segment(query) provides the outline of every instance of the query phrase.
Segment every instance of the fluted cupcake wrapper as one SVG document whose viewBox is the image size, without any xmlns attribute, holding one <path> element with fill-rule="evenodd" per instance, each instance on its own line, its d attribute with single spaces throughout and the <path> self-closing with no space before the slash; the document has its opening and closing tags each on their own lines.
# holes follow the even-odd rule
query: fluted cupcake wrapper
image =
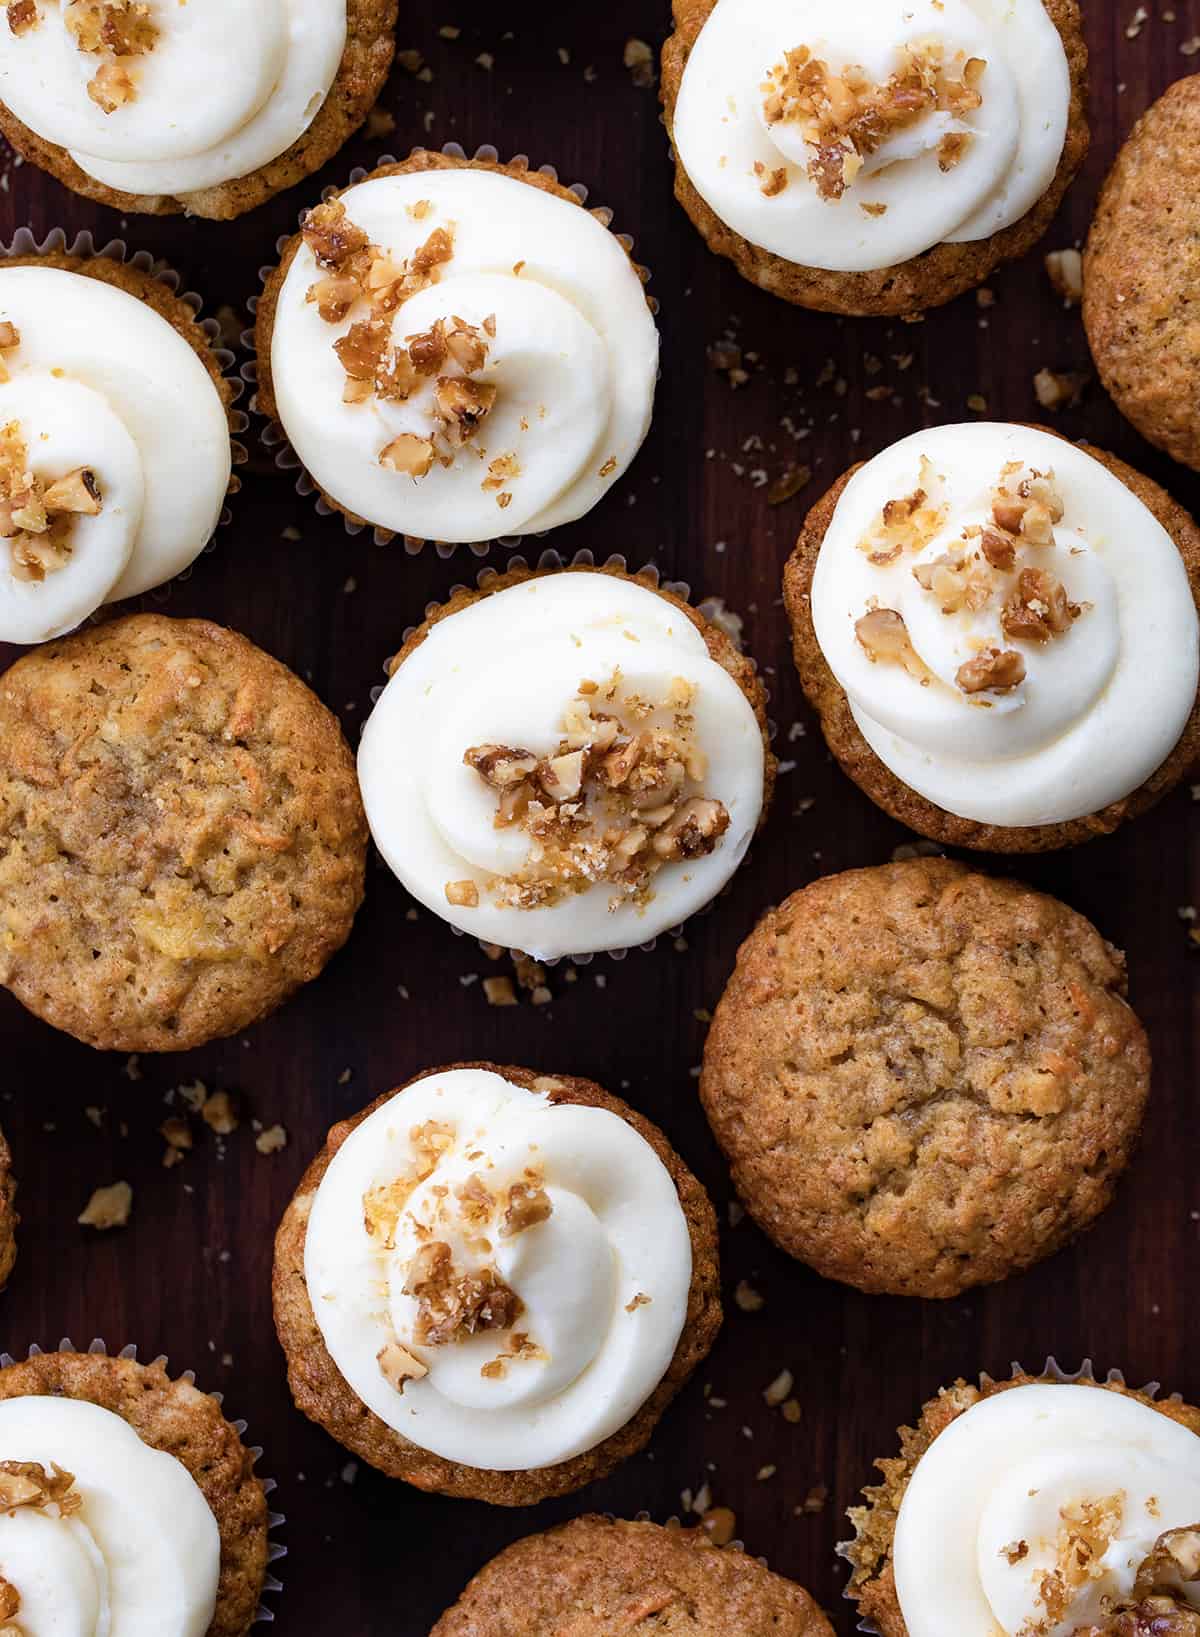
<svg viewBox="0 0 1200 1637">
<path fill-rule="evenodd" d="M 251 327 L 242 336 L 243 347 L 253 356 L 241 368 L 242 377 L 251 393 L 249 408 L 263 420 L 260 438 L 280 472 L 296 473 L 295 490 L 303 499 L 315 498 L 315 508 L 320 517 L 340 516 L 347 536 L 357 537 L 370 528 L 375 545 L 387 545 L 399 539 L 408 555 L 415 555 L 431 544 L 441 558 L 448 559 L 461 548 L 480 558 L 486 556 L 494 545 L 506 549 L 519 548 L 525 537 L 520 535 L 498 536 L 490 541 L 459 544 L 425 540 L 350 519 L 325 500 L 292 447 L 280 422 L 263 414 L 257 398 L 258 366 L 255 328 Z M 324 188 L 321 202 L 369 178 L 377 169 L 403 162 L 393 154 L 384 154 L 372 168 L 355 167 L 344 185 Z M 450 158 L 500 164 L 499 151 L 491 144 L 480 145 L 471 155 L 457 142 L 448 142 L 437 151 Z M 534 170 L 556 182 L 560 179 L 556 168 L 549 164 L 533 166 L 527 155 L 517 153 L 505 164 L 523 170 Z M 626 251 L 643 284 L 648 283 L 652 273 L 633 258 L 634 240 L 630 235 L 616 231 L 614 236 Z M 615 213 L 607 206 L 589 206 L 590 213 L 609 229 Z M 586 184 L 576 182 L 563 185 L 584 205 L 590 194 Z M 260 268 L 259 275 L 263 287 L 276 269 L 277 263 Z M 277 240 L 276 253 L 281 259 L 293 235 L 286 235 Z M 256 315 L 259 301 L 257 294 L 247 305 L 252 316 Z M 308 212 L 304 210 L 297 219 L 298 228 L 302 228 Z M 652 311 L 658 312 L 657 299 L 647 296 Z M 418 144 L 410 154 L 429 150 Z"/>
<path fill-rule="evenodd" d="M 287 1546 L 274 1537 L 286 1524 L 285 1514 L 271 1509 L 268 1513 L 268 1537 L 267 1568 L 253 1624 L 270 1623 L 276 1619 L 276 1612 L 265 1604 L 264 1598 L 279 1593 L 284 1585 L 271 1568 L 287 1555 Z M 93 1338 L 85 1350 L 88 1354 L 138 1362 L 137 1344 L 128 1344 L 113 1353 L 102 1338 Z M 245 1443 L 248 1423 L 241 1418 L 228 1422 L 242 1441 L 253 1464 L 257 1464 L 263 1453 L 262 1446 Z M 60 1339 L 56 1348 L 46 1349 L 35 1343 L 29 1346 L 26 1357 L 33 1358 L 46 1352 L 73 1353 L 81 1352 L 67 1336 Z M 265 1496 L 269 1497 L 278 1488 L 275 1479 L 259 1477 Z M 20 1361 L 11 1352 L 0 1352 L 0 1368 L 6 1368 Z M 187 1368 L 175 1378 L 195 1386 L 195 1371 Z M 207 1395 L 224 1408 L 224 1393 L 216 1391 Z M 161 1353 L 149 1362 L 167 1367 L 167 1355 Z"/>
<path fill-rule="evenodd" d="M 695 603 L 688 582 L 667 580 L 653 562 L 631 571 L 623 554 L 611 554 L 598 563 L 592 550 L 584 548 L 567 558 L 553 548 L 546 548 L 532 562 L 524 555 L 514 554 L 500 567 L 486 566 L 476 572 L 473 586 L 461 582 L 451 586 L 444 599 L 428 602 L 423 615 L 427 620 L 459 592 L 486 591 L 493 580 L 514 570 L 553 571 L 568 568 L 601 568 L 631 576 L 675 596 L 724 631 L 741 653 L 740 618 L 730 616 L 722 599 L 713 597 Z M 623 961 L 633 949 L 644 954 L 654 951 L 661 938 L 679 939 L 690 922 L 708 915 L 719 901 L 730 894 L 736 875 L 748 865 L 749 852 L 735 873 L 715 897 L 680 924 L 646 942 L 614 950 L 566 955 L 539 960 L 537 964 L 551 969 L 564 963 L 576 966 L 588 965 L 600 954 L 613 961 Z M 386 681 L 373 686 L 368 694 L 373 709 L 386 686 Z M 402 632 L 401 647 L 420 628 L 415 623 Z M 496 946 L 477 939 L 478 948 L 487 953 L 493 952 Z M 470 936 L 448 922 L 449 930 L 459 939 Z M 768 719 L 770 738 L 775 739 L 777 729 L 774 720 Z M 385 676 L 390 676 L 391 654 L 383 665 Z M 763 681 L 764 695 L 769 705 L 770 691 Z M 513 958 L 523 957 L 523 951 L 509 950 Z"/>
</svg>

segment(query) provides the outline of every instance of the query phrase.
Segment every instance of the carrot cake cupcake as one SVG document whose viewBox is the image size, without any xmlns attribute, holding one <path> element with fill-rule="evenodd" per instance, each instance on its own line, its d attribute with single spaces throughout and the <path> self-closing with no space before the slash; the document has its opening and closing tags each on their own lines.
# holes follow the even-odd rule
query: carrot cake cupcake
<svg viewBox="0 0 1200 1637">
<path fill-rule="evenodd" d="M 970 872 L 958 863 L 930 857 L 818 879 L 766 914 L 743 945 L 708 1034 L 700 1086 L 702 1102 L 746 1208 L 775 1243 L 822 1274 L 870 1292 L 946 1298 L 1028 1267 L 1068 1243 L 1106 1207 L 1137 1140 L 1149 1087 L 1150 1057 L 1145 1032 L 1127 1003 L 1124 960 L 1081 915 L 1031 888 Z"/>
<path fill-rule="evenodd" d="M 1139 120 L 1121 150 L 1101 194 L 1085 252 L 1083 318 L 1099 376 L 1121 411 L 1146 439 L 1186 465 L 1200 470 L 1200 350 L 1196 341 L 1200 304 L 1193 259 L 1200 218 L 1197 156 L 1200 152 L 1200 75 L 1179 80 Z"/>
<path fill-rule="evenodd" d="M 234 218 L 311 174 L 335 154 L 365 120 L 387 76 L 394 52 L 397 0 L 212 0 L 189 6 L 163 0 L 11 0 L 0 18 L 0 129 L 19 153 L 78 193 L 126 213 L 183 213 L 214 219 Z"/>
<path fill-rule="evenodd" d="M 812 510 L 785 572 L 784 588 L 799 675 L 837 761 L 878 805 L 913 829 L 942 843 L 992 851 L 1033 852 L 1081 843 L 1146 810 L 1179 781 L 1200 752 L 1198 589 L 1200 585 L 1200 535 L 1194 522 L 1161 488 L 1111 456 L 1027 426 L 974 423 L 921 430 L 846 474 Z"/>
<path fill-rule="evenodd" d="M 482 1063 L 426 1072 L 336 1127 L 301 1182 L 276 1236 L 273 1290 L 276 1321 L 296 1405 L 360 1458 L 419 1489 L 521 1506 L 576 1490 L 643 1448 L 665 1408 L 710 1349 L 721 1321 L 715 1217 L 707 1195 L 655 1126 L 592 1082 Z"/>
<path fill-rule="evenodd" d="M 1049 1364 L 1041 1378 L 1021 1373 L 1001 1383 L 984 1377 L 979 1389 L 960 1381 L 924 1405 L 916 1428 L 900 1428 L 900 1454 L 876 1462 L 883 1480 L 865 1491 L 866 1504 L 849 1511 L 857 1537 L 840 1549 L 853 1567 L 847 1592 L 872 1631 L 896 1637 L 1195 1637 L 1200 1619 L 1200 1409 L 1127 1389 L 1116 1375 L 1099 1384 L 1087 1377 L 1065 1378 Z"/>
<path fill-rule="evenodd" d="M 0 680 L 0 981 L 35 1014 L 96 1048 L 126 1052 L 183 1050 L 247 1027 L 316 975 L 346 939 L 362 896 L 367 836 L 352 758 L 335 718 L 296 676 L 244 638 L 210 622 L 138 614 L 87 630 L 23 656 Z"/>
<path fill-rule="evenodd" d="M 637 266 L 606 221 L 550 176 L 521 164 L 461 159 L 419 150 L 315 208 L 270 277 L 258 309 L 259 407 L 276 419 L 325 500 L 351 520 L 423 540 L 463 543 L 549 530 L 583 516 L 626 471 L 649 429 L 658 363 L 658 336 Z"/>
<path fill-rule="evenodd" d="M 81 258 L 51 253 L 0 261 L 0 641 L 31 645 L 70 630 L 103 604 L 138 595 L 174 577 L 200 554 L 219 522 L 232 474 L 229 411 L 232 393 L 207 338 L 185 301 L 147 273 L 105 257 Z"/>
<path fill-rule="evenodd" d="M 158 1637 L 244 1637 L 254 1621 L 266 1577 L 269 1519 L 264 1487 L 253 1471 L 254 1458 L 221 1412 L 218 1400 L 167 1374 L 163 1359 L 145 1367 L 131 1357 L 58 1352 L 36 1354 L 0 1369 L 0 1613 L 6 1632 L 32 1637 L 49 1633 L 152 1632 Z"/>
<path fill-rule="evenodd" d="M 459 591 L 410 636 L 391 665 L 391 678 L 363 731 L 358 773 L 375 842 L 408 892 L 463 933 L 544 959 L 641 945 L 679 924 L 714 898 L 735 873 L 765 813 L 774 780 L 762 687 L 753 665 L 720 630 L 648 577 L 611 570 L 566 569 L 537 573 L 522 569 L 485 579 L 479 591 Z"/>
<path fill-rule="evenodd" d="M 832 1626 L 807 1592 L 740 1550 L 717 1548 L 702 1528 L 682 1529 L 589 1515 L 514 1543 L 486 1565 L 434 1627 L 431 1637 L 565 1637 L 603 1637 L 639 1629 L 704 1637 L 833 1637 Z"/>
<path fill-rule="evenodd" d="M 1087 150 L 1087 56 L 1076 0 L 1011 0 L 999 7 L 961 0 L 809 0 L 801 7 L 778 0 L 674 0 L 675 31 L 663 50 L 662 94 L 676 162 L 676 195 L 712 250 L 730 259 L 744 277 L 787 300 L 815 309 L 858 315 L 910 315 L 940 304 L 985 281 L 1000 263 L 1023 254 L 1044 234 Z"/>
</svg>

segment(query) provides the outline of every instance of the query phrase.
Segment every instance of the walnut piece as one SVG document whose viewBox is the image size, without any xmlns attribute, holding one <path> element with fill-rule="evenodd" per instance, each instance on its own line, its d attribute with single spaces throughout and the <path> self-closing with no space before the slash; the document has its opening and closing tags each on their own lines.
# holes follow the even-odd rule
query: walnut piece
<svg viewBox="0 0 1200 1637">
<path fill-rule="evenodd" d="M 525 748 L 487 743 L 468 748 L 463 759 L 499 795 L 494 823 L 499 828 L 520 826 L 530 838 L 529 863 L 516 875 L 491 884 L 499 903 L 522 908 L 542 907 L 603 880 L 620 889 L 612 908 L 624 897 L 645 901 L 653 875 L 667 863 L 710 853 L 730 826 L 725 806 L 697 791 L 707 774 L 707 758 L 694 740 L 693 685 L 675 678 L 661 703 L 631 695 L 615 710 L 620 678 L 616 674 L 606 686 L 586 678 L 562 718 L 560 743 L 544 757 Z M 650 725 L 655 714 L 669 718 L 670 725 Z"/>
<path fill-rule="evenodd" d="M 82 1496 L 74 1490 L 75 1477 L 52 1462 L 49 1475 L 41 1463 L 0 1460 L 0 1510 L 9 1511 L 28 1506 L 40 1510 L 52 1505 L 57 1506 L 60 1516 L 68 1517 L 82 1507 Z"/>
<path fill-rule="evenodd" d="M 403 1394 L 405 1384 L 411 1380 L 421 1380 L 429 1374 L 428 1367 L 400 1343 L 394 1340 L 387 1342 L 377 1355 L 377 1361 L 384 1377 L 398 1394 Z"/>
<path fill-rule="evenodd" d="M 553 1206 L 548 1195 L 537 1179 L 532 1179 L 514 1184 L 507 1192 L 504 1214 L 500 1230 L 500 1237 L 505 1239 L 513 1237 L 546 1220 L 552 1215 Z"/>
<path fill-rule="evenodd" d="M 1141 1564 L 1133 1590 L 1134 1599 L 1139 1600 L 1159 1591 L 1200 1580 L 1200 1523 L 1168 1530 L 1159 1536 L 1151 1553 Z"/>
<path fill-rule="evenodd" d="M 7 19 L 10 30 L 15 35 L 20 36 L 38 25 L 41 20 L 36 0 L 12 0 L 7 6 Z"/>
<path fill-rule="evenodd" d="M 1054 575 L 1040 569 L 1022 569 L 1017 584 L 1004 606 L 1001 622 L 1004 633 L 1010 640 L 1025 640 L 1044 643 L 1068 630 L 1081 612 L 1079 605 L 1071 603 L 1062 584 Z"/>
<path fill-rule="evenodd" d="M 930 673 L 913 646 L 903 617 L 895 610 L 875 607 L 855 622 L 855 637 L 872 662 L 899 665 L 907 674 L 924 683 L 928 681 Z"/>
<path fill-rule="evenodd" d="M 1025 680 L 1026 668 L 1024 658 L 1015 651 L 989 647 L 974 658 L 961 665 L 956 674 L 956 683 L 963 693 L 970 695 L 986 691 L 1008 692 Z"/>
<path fill-rule="evenodd" d="M 423 477 L 431 470 L 436 452 L 432 442 L 413 433 L 402 433 L 384 447 L 379 456 L 379 464 L 416 479 Z"/>
<path fill-rule="evenodd" d="M 28 452 L 20 423 L 13 421 L 0 428 L 0 537 L 8 541 L 13 577 L 23 581 L 39 582 L 68 563 L 72 554 L 73 517 L 81 515 L 96 516 L 103 510 L 103 499 L 93 471 L 82 467 L 48 484 L 31 470 Z"/>
<path fill-rule="evenodd" d="M 119 1181 L 113 1184 L 95 1189 L 84 1209 L 77 1219 L 78 1224 L 96 1228 L 102 1232 L 128 1224 L 132 1208 L 132 1188 L 126 1181 Z"/>
<path fill-rule="evenodd" d="M 806 170 L 822 200 L 838 201 L 861 172 L 865 162 L 897 134 L 939 111 L 959 120 L 981 106 L 986 61 L 957 54 L 948 64 L 942 42 L 933 39 L 910 44 L 900 50 L 897 68 L 884 85 L 874 82 L 861 66 L 851 65 L 836 74 L 805 45 L 791 50 L 771 69 L 764 86 L 763 111 L 768 124 L 796 123 L 813 154 Z M 939 165 L 947 171 L 960 161 L 971 139 L 968 132 L 946 133 L 939 147 Z"/>
<path fill-rule="evenodd" d="M 410 1263 L 403 1292 L 416 1300 L 417 1310 L 413 1337 L 418 1346 L 443 1346 L 484 1331 L 510 1329 L 523 1310 L 523 1303 L 491 1265 L 475 1271 L 463 1273 L 454 1263 L 450 1245 L 442 1240 L 422 1245 Z"/>
</svg>

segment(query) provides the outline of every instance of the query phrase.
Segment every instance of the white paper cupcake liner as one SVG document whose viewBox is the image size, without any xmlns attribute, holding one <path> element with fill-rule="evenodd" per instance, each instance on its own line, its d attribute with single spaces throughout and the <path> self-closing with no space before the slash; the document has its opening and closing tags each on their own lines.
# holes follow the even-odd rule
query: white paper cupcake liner
<svg viewBox="0 0 1200 1637">
<path fill-rule="evenodd" d="M 375 545 L 389 545 L 399 537 L 408 555 L 416 555 L 430 544 L 440 558 L 449 559 L 456 551 L 465 550 L 477 557 L 485 557 L 494 545 L 508 550 L 522 545 L 522 535 L 497 536 L 493 540 L 460 544 L 425 540 L 366 523 L 352 521 L 325 500 L 292 447 L 279 420 L 266 416 L 259 407 L 256 334 L 253 326 L 243 333 L 242 345 L 252 355 L 240 372 L 251 393 L 249 408 L 264 421 L 259 438 L 280 471 L 297 475 L 294 484 L 296 493 L 306 500 L 315 496 L 315 508 L 320 517 L 340 516 L 347 535 L 355 538 L 370 528 Z M 369 168 L 355 167 L 345 185 L 330 185 L 322 191 L 321 202 L 370 177 L 377 170 L 403 161 L 388 153 Z M 457 142 L 447 142 L 438 151 L 449 158 L 499 163 L 499 151 L 491 144 L 480 145 L 471 156 Z M 634 240 L 630 235 L 618 232 L 613 235 L 624 248 L 644 286 L 649 282 L 652 273 L 633 258 Z M 532 169 L 556 182 L 560 179 L 555 167 L 548 164 L 533 167 L 527 155 L 518 154 L 506 163 L 521 169 Z M 615 213 L 607 206 L 594 206 L 589 211 L 606 229 L 610 227 Z M 586 183 L 563 184 L 584 205 L 590 195 Z M 281 260 L 294 235 L 283 235 L 276 243 L 276 253 Z M 278 262 L 259 269 L 262 286 L 276 270 Z M 253 296 L 247 305 L 252 317 L 257 315 L 259 295 Z M 302 228 L 308 212 L 304 209 L 297 218 L 298 228 Z M 659 311 L 656 298 L 646 297 L 653 313 Z M 417 145 L 410 153 L 429 151 L 424 145 Z"/>
<path fill-rule="evenodd" d="M 569 568 L 607 568 L 645 581 L 672 594 L 706 617 L 705 610 L 721 600 L 711 598 L 694 604 L 688 582 L 665 580 L 653 562 L 631 572 L 623 554 L 611 554 L 598 564 L 591 549 L 580 549 L 569 560 L 553 548 L 546 548 L 532 564 L 524 555 L 514 554 L 501 567 L 487 566 L 477 571 L 474 586 L 459 583 L 452 586 L 444 599 L 428 602 L 423 617 L 429 619 L 458 593 L 476 590 L 485 591 L 493 580 L 514 570 L 554 571 Z M 735 879 L 750 863 L 754 842 L 730 879 L 712 899 L 679 924 L 643 943 L 613 950 L 586 952 L 541 959 L 536 964 L 552 969 L 564 963 L 576 966 L 589 965 L 599 953 L 614 961 L 622 961 L 633 951 L 652 953 L 661 938 L 678 939 L 688 924 L 711 913 L 715 906 L 731 893 Z M 368 693 L 372 710 L 386 687 L 386 681 L 373 686 Z M 401 640 L 402 647 L 419 627 L 419 622 L 404 629 Z M 474 939 L 481 951 L 487 952 L 499 947 L 484 940 Z M 462 929 L 444 922 L 456 938 L 470 937 Z M 389 676 L 393 655 L 386 657 L 383 667 L 385 677 Z M 769 736 L 773 743 L 777 725 L 768 718 Z M 525 956 L 523 951 L 507 950 L 512 959 Z M 756 661 L 749 655 L 758 675 L 763 680 Z M 769 703 L 769 691 L 763 681 L 764 694 Z M 365 725 L 365 719 L 360 725 L 360 734 Z"/>
<path fill-rule="evenodd" d="M 1050 1355 L 1046 1359 L 1040 1372 L 1027 1372 L 1017 1359 L 1010 1362 L 1010 1380 L 1018 1376 L 1031 1375 L 1035 1380 L 1048 1379 L 1056 1383 L 1072 1384 L 1082 1382 L 1126 1387 L 1127 1383 L 1123 1372 L 1117 1369 L 1109 1369 L 1102 1378 L 1095 1374 L 1091 1358 L 1085 1358 L 1075 1371 L 1067 1371 L 1062 1368 L 1054 1356 Z M 857 1623 L 857 1629 L 868 1637 L 882 1637 L 878 1626 L 870 1620 L 860 1619 Z M 1158 1399 L 1162 1390 L 1159 1381 L 1150 1381 L 1136 1390 L 1152 1400 Z M 846 1540 L 837 1544 L 835 1550 L 838 1557 L 850 1563 L 855 1540 Z M 990 1376 L 987 1372 L 980 1372 L 979 1385 L 983 1387 L 1006 1378 Z M 1165 1402 L 1182 1403 L 1182 1395 L 1176 1392 L 1166 1395 Z M 845 1587 L 842 1594 L 845 1600 L 857 1602 Z"/>
<path fill-rule="evenodd" d="M 259 1603 L 252 1623 L 272 1623 L 276 1618 L 275 1611 L 267 1606 L 262 1598 L 282 1591 L 282 1582 L 271 1570 L 271 1566 L 287 1555 L 288 1547 L 270 1536 L 285 1526 L 286 1518 L 282 1512 L 268 1511 L 268 1540 L 267 1567 Z M 125 1346 L 112 1355 L 102 1338 L 94 1338 L 85 1351 L 75 1347 L 70 1338 L 63 1337 L 55 1348 L 47 1350 L 36 1344 L 30 1344 L 26 1357 L 33 1358 L 47 1351 L 61 1353 L 85 1353 L 136 1361 L 138 1349 L 133 1343 Z M 245 1444 L 247 1424 L 243 1418 L 229 1423 L 243 1442 L 253 1464 L 257 1464 L 263 1453 L 261 1446 Z M 273 1478 L 260 1478 L 265 1497 L 270 1496 L 278 1486 Z M 5 1368 L 20 1361 L 12 1354 L 0 1351 L 0 1368 Z M 195 1385 L 195 1371 L 188 1369 L 173 1378 Z M 159 1355 L 150 1362 L 166 1368 L 168 1361 L 166 1355 Z M 207 1395 L 223 1406 L 224 1394 L 218 1391 Z"/>
<path fill-rule="evenodd" d="M 184 289 L 182 277 L 163 259 L 153 257 L 147 250 L 131 251 L 124 239 L 113 239 L 97 247 L 90 231 L 82 231 L 69 240 L 63 228 L 54 228 L 39 242 L 28 227 L 20 227 L 8 244 L 0 243 L 0 259 L 62 253 L 80 259 L 105 258 L 150 275 L 184 303 L 203 332 L 231 394 L 228 410 L 233 468 L 227 496 L 233 497 L 242 486 L 238 468 L 247 463 L 250 454 L 242 439 L 250 427 L 249 416 L 238 406 L 246 391 L 236 352 L 222 344 L 220 326 L 214 317 L 202 317 L 204 301 L 196 292 Z M 163 585 L 156 587 L 123 605 L 109 604 L 95 611 L 90 620 L 109 618 L 114 608 L 152 602 L 159 606 L 168 600 L 174 583 L 188 580 L 195 566 L 193 561 Z M 229 525 L 233 514 L 227 503 L 218 521 L 218 530 Z M 198 555 L 207 556 L 217 548 L 216 530 Z"/>
</svg>

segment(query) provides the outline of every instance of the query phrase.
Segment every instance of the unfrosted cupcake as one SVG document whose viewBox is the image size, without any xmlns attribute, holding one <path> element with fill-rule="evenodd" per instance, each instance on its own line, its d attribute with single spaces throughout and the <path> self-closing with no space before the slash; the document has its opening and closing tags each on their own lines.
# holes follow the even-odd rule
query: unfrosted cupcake
<svg viewBox="0 0 1200 1637">
<path fill-rule="evenodd" d="M 547 530 L 581 517 L 623 476 L 649 429 L 658 363 L 658 337 L 639 271 L 606 215 L 586 210 L 575 193 L 522 162 L 502 164 L 419 151 L 314 208 L 270 277 L 258 309 L 259 407 L 279 421 L 293 449 L 328 503 L 350 520 L 418 539 L 460 544 Z"/>
<path fill-rule="evenodd" d="M 606 1637 L 640 1630 L 676 1637 L 832 1637 L 832 1627 L 810 1595 L 798 1585 L 771 1572 L 762 1561 L 737 1550 L 717 1548 L 702 1528 L 683 1529 L 590 1515 L 514 1543 L 478 1572 L 457 1602 L 436 1624 L 430 1637 Z"/>
<path fill-rule="evenodd" d="M 916 1428 L 900 1428 L 900 1454 L 877 1461 L 883 1482 L 864 1491 L 867 1504 L 849 1511 L 857 1537 L 841 1549 L 853 1569 L 848 1591 L 865 1620 L 884 1637 L 1164 1637 L 1194 1637 L 1200 1623 L 1200 1410 L 1180 1401 L 1128 1390 L 1116 1374 L 1100 1385 L 1086 1375 L 1067 1379 L 1050 1362 L 1040 1378 L 1020 1373 L 1002 1383 L 983 1377 L 980 1389 L 960 1381 L 924 1405 Z"/>
<path fill-rule="evenodd" d="M 939 304 L 984 281 L 1000 263 L 1026 252 L 1044 233 L 1087 151 L 1087 57 L 1076 0 L 1009 0 L 1002 8 L 954 0 L 814 0 L 802 6 L 779 0 L 674 0 L 675 31 L 664 49 L 662 91 L 676 162 L 676 195 L 712 250 L 730 258 L 745 278 L 788 300 L 820 310 L 866 315 L 909 315 Z"/>
<path fill-rule="evenodd" d="M 0 128 L 19 153 L 80 194 L 121 211 L 160 214 L 180 212 L 219 220 L 238 216 L 315 171 L 337 152 L 365 119 L 387 76 L 394 52 L 396 0 L 211 0 L 188 6 L 169 0 L 12 0 L 0 20 Z"/>
<path fill-rule="evenodd" d="M 48 1637 L 52 1634 L 146 1631 L 157 1637 L 243 1637 L 254 1621 L 267 1575 L 269 1518 L 264 1485 L 253 1473 L 254 1457 L 221 1412 L 218 1400 L 197 1390 L 188 1378 L 171 1379 L 162 1360 L 149 1365 L 97 1351 L 38 1353 L 0 1370 L 0 1620 L 15 1637 Z"/>
<path fill-rule="evenodd" d="M 147 272 L 106 257 L 80 258 L 53 252 L 0 260 L 0 641 L 29 644 L 64 634 L 104 604 L 138 595 L 174 577 L 200 554 L 219 521 L 231 479 L 230 389 L 208 339 L 186 302 Z"/>
<path fill-rule="evenodd" d="M 846 474 L 812 511 L 785 571 L 784 588 L 799 675 L 837 761 L 875 802 L 913 829 L 942 843 L 1008 853 L 1077 845 L 1146 810 L 1179 781 L 1200 752 L 1199 665 L 1200 530 L 1166 492 L 1115 458 L 1028 426 L 974 423 L 917 432 Z"/>
<path fill-rule="evenodd" d="M 643 1447 L 665 1408 L 710 1349 L 720 1324 L 715 1216 L 707 1195 L 655 1126 L 590 1081 L 470 1063 L 423 1074 L 332 1129 L 288 1208 L 277 1235 L 273 1286 L 276 1327 L 288 1360 L 289 1383 L 298 1406 L 361 1459 L 424 1490 L 521 1506 L 579 1489 Z"/>
<path fill-rule="evenodd" d="M 390 680 L 365 727 L 359 754 L 359 779 L 374 839 L 396 875 L 413 896 L 464 933 L 545 959 L 639 946 L 683 921 L 715 897 L 736 871 L 767 809 L 776 769 L 768 744 L 764 693 L 752 662 L 738 652 L 727 636 L 654 580 L 614 570 L 519 570 L 483 579 L 480 591 L 459 591 L 410 636 L 392 663 Z"/>
</svg>

